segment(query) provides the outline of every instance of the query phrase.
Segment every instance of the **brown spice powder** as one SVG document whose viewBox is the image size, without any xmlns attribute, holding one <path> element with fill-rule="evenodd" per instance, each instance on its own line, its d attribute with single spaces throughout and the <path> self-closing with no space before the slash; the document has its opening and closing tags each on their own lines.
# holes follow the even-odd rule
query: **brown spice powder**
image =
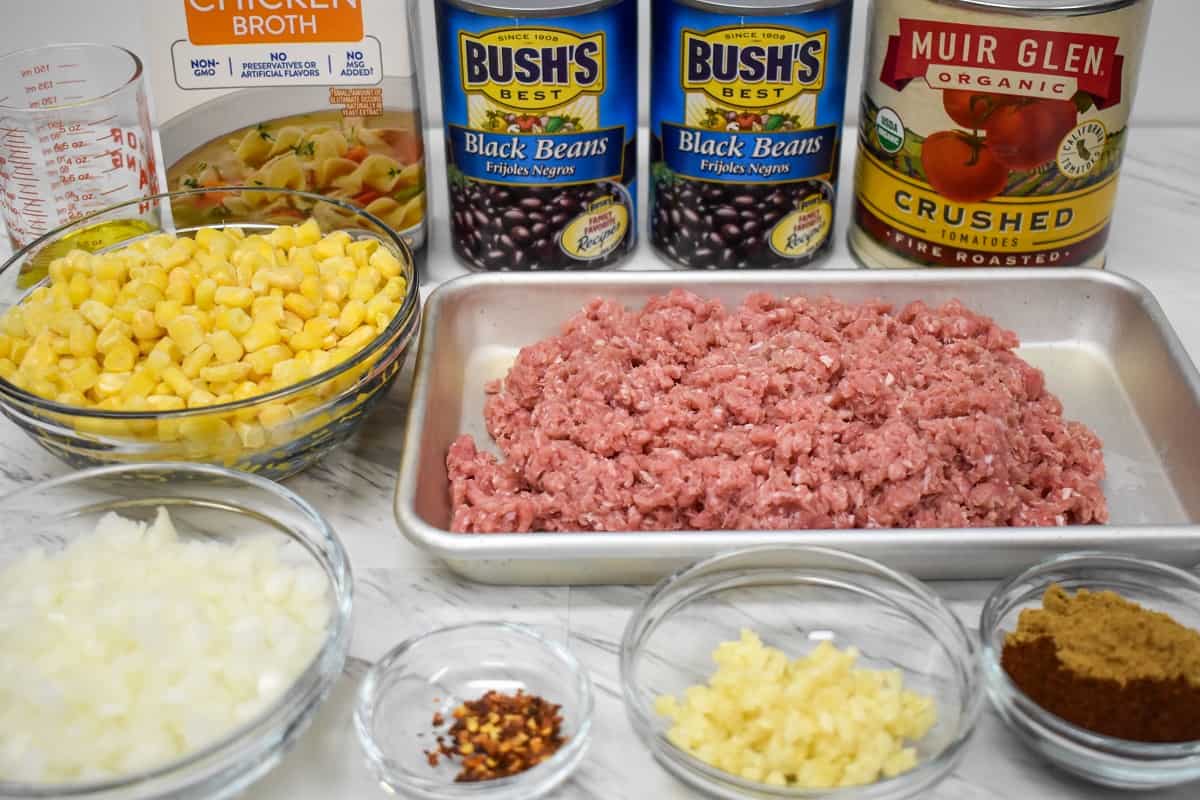
<svg viewBox="0 0 1200 800">
<path fill-rule="evenodd" d="M 1044 592 L 1042 609 L 1027 609 L 1021 612 L 1017 630 L 1006 636 L 1005 645 L 1013 647 L 1049 638 L 1053 642 L 1058 662 L 1078 676 L 1124 683 L 1137 680 L 1169 681 L 1182 680 L 1200 688 L 1200 632 L 1185 627 L 1166 614 L 1149 610 L 1110 591 L 1093 592 L 1082 588 L 1073 595 L 1058 585 L 1052 585 Z"/>
</svg>

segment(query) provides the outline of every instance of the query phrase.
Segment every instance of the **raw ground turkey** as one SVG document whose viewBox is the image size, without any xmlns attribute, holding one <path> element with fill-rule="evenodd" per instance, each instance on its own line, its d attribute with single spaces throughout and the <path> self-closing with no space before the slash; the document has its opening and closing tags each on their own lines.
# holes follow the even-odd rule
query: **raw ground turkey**
<svg viewBox="0 0 1200 800">
<path fill-rule="evenodd" d="M 1044 388 L 1043 374 L 1016 356 L 1017 336 L 955 301 L 935 310 L 917 302 L 896 313 L 885 303 L 846 304 L 829 299 L 753 295 L 731 314 L 718 303 L 678 289 L 636 311 L 595 299 L 565 325 L 561 335 L 522 349 L 505 380 L 490 387 L 485 409 L 487 428 L 505 456 L 502 462 L 477 447 L 469 435 L 455 440 L 447 456 L 454 530 L 463 532 L 997 526 L 1057 525 L 1107 522 L 1101 441 L 1087 426 L 1063 420 L 1061 402 Z"/>
</svg>

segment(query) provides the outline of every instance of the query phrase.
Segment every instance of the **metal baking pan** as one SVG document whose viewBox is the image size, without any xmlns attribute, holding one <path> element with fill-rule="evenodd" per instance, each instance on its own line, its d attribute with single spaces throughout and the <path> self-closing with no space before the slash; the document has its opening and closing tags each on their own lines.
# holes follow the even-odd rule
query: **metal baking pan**
<svg viewBox="0 0 1200 800">
<path fill-rule="evenodd" d="M 408 538 L 471 579 L 492 584 L 647 583 L 697 558 L 741 546 L 789 543 L 836 547 L 876 558 L 927 579 L 998 578 L 1051 553 L 1079 549 L 1120 549 L 1190 567 L 1200 561 L 1200 376 L 1157 302 L 1143 286 L 1116 274 L 1082 269 L 1011 270 L 823 271 L 752 273 L 610 272 L 579 274 L 480 274 L 454 280 L 433 291 L 426 308 L 395 501 L 398 525 Z M 482 416 L 485 382 L 503 376 L 519 348 L 551 335 L 588 300 L 601 295 L 633 306 L 679 285 L 735 305 L 750 291 L 832 296 L 848 302 L 880 298 L 898 305 L 920 299 L 931 305 L 957 298 L 1020 334 L 1023 357 L 1045 371 L 1048 387 L 1063 400 L 1066 416 L 1086 422 L 1103 437 L 1108 474 L 1105 488 L 1112 516 L 1110 525 L 1066 528 L 729 532 L 460 534 L 448 532 L 449 509 L 445 454 L 455 436 L 471 432 L 482 447 L 489 442 Z"/>
</svg>

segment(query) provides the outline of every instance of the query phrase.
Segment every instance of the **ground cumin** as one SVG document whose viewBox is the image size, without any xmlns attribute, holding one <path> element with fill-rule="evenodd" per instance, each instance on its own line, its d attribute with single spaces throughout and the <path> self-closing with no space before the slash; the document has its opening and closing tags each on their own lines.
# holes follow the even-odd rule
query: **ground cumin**
<svg viewBox="0 0 1200 800">
<path fill-rule="evenodd" d="M 1161 743 L 1200 740 L 1200 633 L 1180 624 L 1166 614 L 1145 609 L 1115 593 L 1080 590 L 1074 596 L 1055 584 L 1044 593 L 1043 608 L 1022 611 L 1017 630 L 1007 635 L 1002 655 L 1002 666 L 1016 684 L 1041 707 L 1077 725 L 1102 734 L 1128 740 Z"/>
</svg>

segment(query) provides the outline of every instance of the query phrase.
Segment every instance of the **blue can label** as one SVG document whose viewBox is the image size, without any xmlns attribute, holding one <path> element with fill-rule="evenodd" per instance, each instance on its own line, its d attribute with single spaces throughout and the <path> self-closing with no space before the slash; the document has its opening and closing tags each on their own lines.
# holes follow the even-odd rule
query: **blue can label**
<svg viewBox="0 0 1200 800">
<path fill-rule="evenodd" d="M 734 14 L 706 11 L 675 0 L 655 0 L 653 15 L 654 57 L 652 99 L 652 232 L 657 246 L 686 267 L 783 267 L 811 259 L 826 243 L 832 227 L 833 193 L 839 155 L 852 3 L 836 2 L 803 14 Z"/>
<path fill-rule="evenodd" d="M 631 186 L 636 172 L 636 59 L 623 56 L 637 51 L 636 2 L 625 0 L 579 14 L 514 18 L 471 11 L 441 0 L 438 10 L 446 139 L 456 248 L 471 266 L 484 269 L 527 269 L 601 266 L 633 247 L 635 214 Z"/>
</svg>

